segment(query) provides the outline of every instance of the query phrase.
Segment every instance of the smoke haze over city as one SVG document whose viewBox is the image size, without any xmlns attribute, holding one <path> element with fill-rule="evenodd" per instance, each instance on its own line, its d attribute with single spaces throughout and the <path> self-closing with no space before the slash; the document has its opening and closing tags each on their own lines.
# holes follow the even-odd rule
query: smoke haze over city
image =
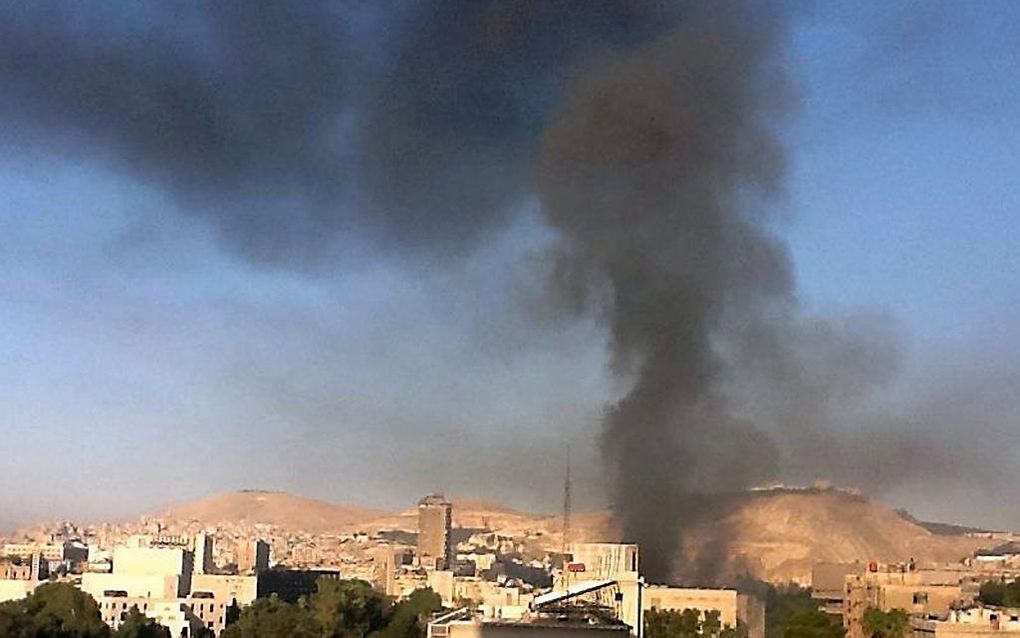
<svg viewBox="0 0 1020 638">
<path fill-rule="evenodd" d="M 242 487 L 282 489 L 322 498 L 398 508 L 430 488 L 554 512 L 560 506 L 565 448 L 574 454 L 575 509 L 612 506 L 626 535 L 655 555 L 672 553 L 676 536 L 655 536 L 711 508 L 711 494 L 777 481 L 849 485 L 927 518 L 1017 528 L 1020 517 L 999 507 L 1016 475 L 1020 332 L 1011 306 L 1020 291 L 1016 179 L 1019 8 L 1003 1 L 980 12 L 955 3 L 911 2 L 840 8 L 825 3 L 687 2 L 495 2 L 202 4 L 34 2 L 0 8 L 0 265 L 0 426 L 7 454 L 0 527 L 39 518 L 125 516 L 201 494 Z"/>
</svg>

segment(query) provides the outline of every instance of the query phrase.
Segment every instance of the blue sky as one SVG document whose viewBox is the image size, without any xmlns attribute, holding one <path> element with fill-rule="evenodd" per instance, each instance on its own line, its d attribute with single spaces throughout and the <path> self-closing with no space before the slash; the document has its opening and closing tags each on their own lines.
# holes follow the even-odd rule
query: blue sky
<svg viewBox="0 0 1020 638">
<path fill-rule="evenodd" d="M 594 318 L 563 322 L 552 319 L 536 291 L 551 235 L 526 201 L 515 221 L 463 260 L 413 262 L 383 258 L 363 236 L 341 235 L 329 264 L 307 272 L 253 262 L 226 245 L 217 229 L 158 184 L 125 170 L 125 160 L 74 138 L 57 147 L 37 132 L 0 126 L 0 435 L 4 442 L 0 526 L 38 518 L 124 516 L 213 492 L 246 487 L 284 489 L 310 496 L 397 508 L 430 489 L 502 499 L 523 507 L 556 509 L 564 445 L 570 442 L 578 459 L 576 492 L 582 506 L 599 507 L 605 487 L 591 433 L 604 405 L 624 390 L 606 373 L 606 336 Z M 809 313 L 860 311 L 889 315 L 905 336 L 908 354 L 901 375 L 886 391 L 892 409 L 927 414 L 952 437 L 977 439 L 1015 463 L 1020 437 L 1014 426 L 1020 402 L 1016 301 L 1020 296 L 1020 183 L 1017 179 L 1020 3 L 824 3 L 796 15 L 789 61 L 802 104 L 781 127 L 790 155 L 790 173 L 778 231 L 792 250 L 800 305 Z M 1003 469 L 1002 485 L 899 486 L 882 498 L 932 517 L 1020 527 L 1020 518 L 996 506 L 1016 474 Z M 932 408 L 953 391 L 952 409 Z"/>
</svg>

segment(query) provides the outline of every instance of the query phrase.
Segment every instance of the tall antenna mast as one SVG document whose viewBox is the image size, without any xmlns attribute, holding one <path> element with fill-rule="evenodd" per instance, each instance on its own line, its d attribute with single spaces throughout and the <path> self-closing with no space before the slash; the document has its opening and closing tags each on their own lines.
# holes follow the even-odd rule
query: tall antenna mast
<svg viewBox="0 0 1020 638">
<path fill-rule="evenodd" d="M 562 552 L 564 556 L 564 563 L 566 560 L 566 556 L 570 548 L 570 541 L 571 493 L 570 458 L 570 449 L 568 444 L 566 451 L 566 462 L 564 487 L 562 545 Z M 564 571 L 566 571 L 566 565 L 564 565 Z"/>
</svg>

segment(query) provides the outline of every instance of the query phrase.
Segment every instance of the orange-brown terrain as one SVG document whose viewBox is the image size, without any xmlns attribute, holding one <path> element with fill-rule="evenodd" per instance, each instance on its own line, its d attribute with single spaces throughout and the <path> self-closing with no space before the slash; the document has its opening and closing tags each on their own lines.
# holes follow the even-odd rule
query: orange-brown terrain
<svg viewBox="0 0 1020 638">
<path fill-rule="evenodd" d="M 777 490 L 729 495 L 719 513 L 690 528 L 683 541 L 689 557 L 696 558 L 701 548 L 717 546 L 720 538 L 726 538 L 726 552 L 734 569 L 746 568 L 756 577 L 773 582 L 807 581 L 814 561 L 898 561 L 913 558 L 921 562 L 957 561 L 990 541 L 963 535 L 935 534 L 873 500 L 837 490 Z M 194 503 L 175 507 L 164 514 L 168 518 L 212 523 L 271 524 L 287 529 L 318 533 L 397 529 L 414 531 L 418 519 L 415 506 L 393 514 L 357 505 L 340 505 L 278 492 L 244 491 L 220 494 Z M 484 500 L 453 498 L 454 527 L 489 529 L 513 536 L 525 537 L 552 550 L 561 547 L 562 519 L 556 515 L 527 513 Z M 608 510 L 574 514 L 570 523 L 573 541 L 621 541 Z"/>
</svg>

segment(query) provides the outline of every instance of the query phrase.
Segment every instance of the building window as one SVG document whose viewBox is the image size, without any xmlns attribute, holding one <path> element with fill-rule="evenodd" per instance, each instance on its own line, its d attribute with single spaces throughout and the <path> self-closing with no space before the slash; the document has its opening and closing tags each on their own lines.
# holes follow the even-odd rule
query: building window
<svg viewBox="0 0 1020 638">
<path fill-rule="evenodd" d="M 913 595 L 913 605 L 922 605 L 927 604 L 928 600 L 928 595 L 924 592 L 915 592 Z"/>
</svg>

